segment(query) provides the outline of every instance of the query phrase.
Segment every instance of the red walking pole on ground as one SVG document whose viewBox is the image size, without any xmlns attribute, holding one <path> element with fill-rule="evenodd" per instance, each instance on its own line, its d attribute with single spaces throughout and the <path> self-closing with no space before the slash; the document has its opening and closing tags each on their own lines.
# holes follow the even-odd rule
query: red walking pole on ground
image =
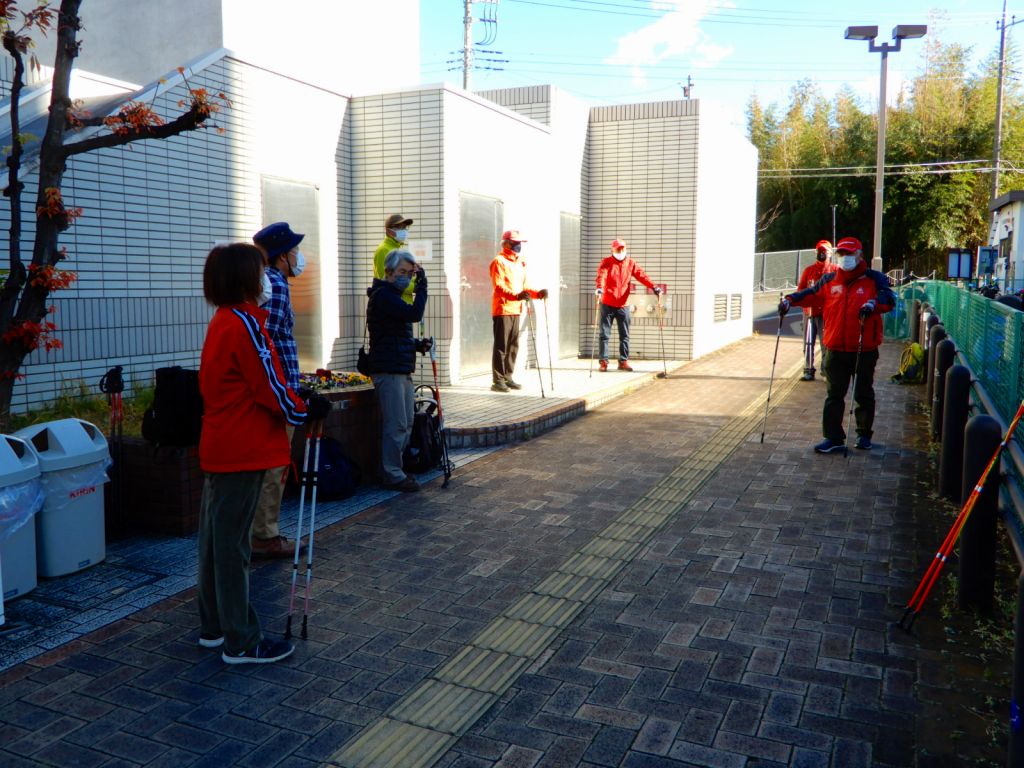
<svg viewBox="0 0 1024 768">
<path fill-rule="evenodd" d="M 1024 413 L 1024 401 L 1022 401 L 1003 439 L 975 485 L 953 524 L 942 545 L 935 555 L 907 605 L 898 625 L 906 631 L 910 631 L 951 552 L 979 497 L 992 470 L 997 464 L 1002 453 L 1011 438 Z"/>
</svg>

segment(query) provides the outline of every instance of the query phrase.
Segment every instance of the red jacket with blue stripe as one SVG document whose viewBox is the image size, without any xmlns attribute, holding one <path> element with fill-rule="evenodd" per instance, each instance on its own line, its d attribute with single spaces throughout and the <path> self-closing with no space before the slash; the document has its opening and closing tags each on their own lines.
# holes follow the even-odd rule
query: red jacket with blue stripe
<svg viewBox="0 0 1024 768">
<path fill-rule="evenodd" d="M 285 424 L 302 425 L 306 416 L 305 404 L 287 385 L 284 370 L 265 327 L 268 312 L 249 303 L 219 307 L 209 325 L 201 356 L 199 384 L 204 406 L 203 423 L 199 448 L 200 467 L 203 471 L 218 473 L 263 470 L 287 465 L 290 461 L 290 449 Z"/>
<path fill-rule="evenodd" d="M 863 340 L 860 350 L 867 351 L 877 349 L 882 342 L 883 329 L 881 315 L 893 309 L 896 300 L 885 274 L 868 268 L 861 260 L 853 271 L 840 270 L 825 273 L 819 280 L 809 287 L 785 297 L 794 305 L 800 306 L 811 301 L 818 296 L 823 297 L 824 334 L 823 343 L 828 350 L 843 352 L 857 352 L 861 331 L 860 310 L 869 301 L 874 301 L 874 309 L 863 325 Z"/>
</svg>

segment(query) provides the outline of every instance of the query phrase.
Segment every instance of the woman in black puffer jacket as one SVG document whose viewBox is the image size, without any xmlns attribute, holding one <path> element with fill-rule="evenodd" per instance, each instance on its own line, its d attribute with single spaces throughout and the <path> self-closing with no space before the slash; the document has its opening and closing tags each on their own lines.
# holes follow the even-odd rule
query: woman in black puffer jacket
<svg viewBox="0 0 1024 768">
<path fill-rule="evenodd" d="M 381 411 L 382 429 L 382 464 L 385 487 L 408 492 L 420 490 L 416 480 L 406 475 L 402 467 L 402 456 L 411 434 L 414 412 L 414 388 L 411 375 L 416 367 L 415 355 L 424 345 L 413 336 L 412 324 L 422 319 L 427 298 L 427 280 L 422 268 L 417 266 L 412 255 L 404 250 L 392 250 L 385 258 L 385 279 L 375 279 L 368 290 L 367 325 L 369 336 L 369 368 Z M 403 300 L 402 294 L 415 275 L 414 302 L 410 305 Z"/>
</svg>

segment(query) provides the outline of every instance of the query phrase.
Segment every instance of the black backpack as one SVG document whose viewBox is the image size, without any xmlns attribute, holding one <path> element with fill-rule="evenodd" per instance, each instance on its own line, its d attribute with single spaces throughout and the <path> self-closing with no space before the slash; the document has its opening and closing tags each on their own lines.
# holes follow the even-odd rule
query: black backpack
<svg viewBox="0 0 1024 768">
<path fill-rule="evenodd" d="M 444 451 L 436 393 L 428 385 L 421 385 L 416 389 L 417 393 L 414 408 L 414 418 L 409 443 L 403 454 L 403 470 L 408 473 L 422 473 L 437 468 L 443 468 Z M 429 393 L 428 397 L 418 394 L 424 390 Z"/>
<path fill-rule="evenodd" d="M 199 387 L 198 372 L 177 366 L 156 369 L 155 374 L 156 383 L 153 404 L 143 413 L 142 434 L 147 441 L 163 446 L 185 447 L 198 445 L 202 425 L 203 405 Z"/>
<path fill-rule="evenodd" d="M 346 456 L 339 441 L 333 438 L 325 436 L 320 439 L 320 450 L 319 454 L 317 496 L 318 500 L 337 500 L 347 498 L 356 492 L 361 481 L 361 472 L 358 466 Z M 291 479 L 296 480 L 295 486 L 301 488 L 303 468 L 295 467 L 296 475 L 289 473 Z M 311 448 L 309 462 L 312 463 L 315 449 L 315 443 Z M 307 503 L 311 499 L 307 492 Z"/>
</svg>

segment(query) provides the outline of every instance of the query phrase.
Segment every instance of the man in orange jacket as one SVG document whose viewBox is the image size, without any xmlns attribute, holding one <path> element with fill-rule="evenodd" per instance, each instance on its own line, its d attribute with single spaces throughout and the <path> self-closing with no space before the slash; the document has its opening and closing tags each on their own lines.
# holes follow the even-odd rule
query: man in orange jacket
<svg viewBox="0 0 1024 768">
<path fill-rule="evenodd" d="M 823 311 L 825 297 L 815 294 L 807 298 L 803 305 L 805 328 L 805 366 L 802 381 L 813 381 L 816 376 L 814 344 L 820 339 L 822 347 L 822 361 L 824 357 Z M 817 282 L 827 272 L 835 268 L 827 261 L 833 246 L 829 240 L 820 240 L 816 246 L 816 261 L 805 268 L 800 277 L 797 290 L 802 291 Z"/>
<path fill-rule="evenodd" d="M 493 344 L 492 361 L 492 391 L 506 392 L 523 388 L 512 377 L 516 362 L 522 301 L 531 298 L 545 299 L 548 295 L 547 289 L 534 290 L 526 288 L 526 263 L 520 256 L 521 244 L 525 242 L 518 230 L 508 230 L 502 234 L 502 249 L 490 264 L 490 276 L 493 284 L 492 305 Z"/>
<path fill-rule="evenodd" d="M 619 338 L 618 370 L 633 371 L 628 362 L 629 350 L 630 310 L 627 304 L 631 290 L 631 284 L 633 277 L 660 296 L 662 289 L 654 285 L 636 261 L 630 258 L 625 240 L 616 238 L 611 244 L 611 255 L 602 260 L 597 270 L 595 294 L 600 302 L 599 366 L 602 372 L 608 370 L 608 348 L 613 318 L 617 323 Z"/>
</svg>

